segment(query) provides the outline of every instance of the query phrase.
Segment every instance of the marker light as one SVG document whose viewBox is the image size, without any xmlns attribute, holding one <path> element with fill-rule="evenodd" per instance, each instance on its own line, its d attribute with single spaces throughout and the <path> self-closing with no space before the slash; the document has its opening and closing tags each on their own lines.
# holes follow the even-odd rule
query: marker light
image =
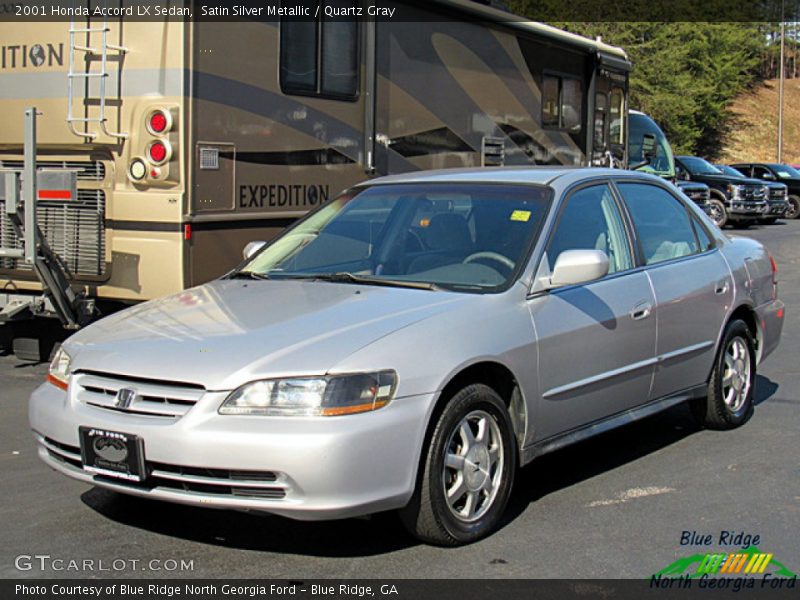
<svg viewBox="0 0 800 600">
<path fill-rule="evenodd" d="M 51 361 L 47 378 L 48 382 L 63 390 L 67 390 L 71 368 L 71 357 L 60 347 Z"/>
<path fill-rule="evenodd" d="M 163 110 L 155 110 L 148 115 L 146 126 L 149 132 L 157 135 L 162 134 L 170 130 L 172 126 L 172 119 L 170 113 Z"/>
<path fill-rule="evenodd" d="M 167 142 L 159 140 L 151 142 L 148 148 L 148 155 L 152 162 L 156 164 L 162 164 L 170 159 L 171 151 Z"/>
</svg>

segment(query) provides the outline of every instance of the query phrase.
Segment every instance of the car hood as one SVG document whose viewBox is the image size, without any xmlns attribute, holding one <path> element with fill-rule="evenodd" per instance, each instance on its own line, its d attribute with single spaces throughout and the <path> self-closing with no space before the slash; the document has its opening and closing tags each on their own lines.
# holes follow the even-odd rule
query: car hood
<svg viewBox="0 0 800 600">
<path fill-rule="evenodd" d="M 72 371 L 89 370 L 125 376 L 200 384 L 210 390 L 229 390 L 255 378 L 276 376 L 319 375 L 326 373 L 350 354 L 397 330 L 479 297 L 473 295 L 436 291 L 308 281 L 262 281 L 220 280 L 199 287 L 136 306 L 101 320 L 72 336 L 64 346 L 73 358 Z M 391 367 L 377 364 L 375 369 Z"/>
<path fill-rule="evenodd" d="M 710 174 L 704 174 L 702 175 L 692 176 L 703 181 L 716 182 L 724 184 L 765 186 L 763 181 L 756 179 L 735 177 L 723 174 L 718 175 Z"/>
</svg>

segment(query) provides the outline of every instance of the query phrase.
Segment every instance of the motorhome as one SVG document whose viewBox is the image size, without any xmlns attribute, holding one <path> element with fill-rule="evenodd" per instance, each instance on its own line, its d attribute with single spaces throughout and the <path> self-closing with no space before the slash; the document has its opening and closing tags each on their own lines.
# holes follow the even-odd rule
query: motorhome
<svg viewBox="0 0 800 600">
<path fill-rule="evenodd" d="M 288 19 L 275 17 L 237 20 L 101 18 L 0 23 L 0 169 L 22 171 L 26 108 L 37 108 L 35 168 L 76 172 L 76 195 L 50 190 L 36 199 L 38 226 L 76 294 L 93 300 L 93 306 L 112 307 L 174 293 L 222 275 L 240 261 L 244 244 L 255 239 L 267 240 L 313 208 L 356 183 L 373 176 L 433 168 L 508 165 L 626 165 L 628 58 L 623 50 L 467 0 L 437 0 L 424 3 L 403 2 L 403 19 Z M 0 320 L 8 322 L 48 314 L 60 315 L 49 290 L 42 301 L 42 277 L 19 254 L 25 238 L 9 217 L 0 190 L 0 247 L 15 251 L 0 252 Z"/>
</svg>

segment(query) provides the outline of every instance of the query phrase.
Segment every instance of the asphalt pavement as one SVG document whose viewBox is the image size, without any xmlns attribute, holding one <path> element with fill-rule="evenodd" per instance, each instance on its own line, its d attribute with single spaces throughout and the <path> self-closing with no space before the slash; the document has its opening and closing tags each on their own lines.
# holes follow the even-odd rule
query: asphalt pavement
<svg viewBox="0 0 800 600">
<path fill-rule="evenodd" d="M 754 237 L 766 243 L 779 264 L 780 295 L 788 309 L 781 347 L 759 368 L 756 415 L 742 428 L 729 432 L 698 430 L 683 406 L 539 459 L 520 472 L 503 528 L 489 538 L 463 548 L 445 549 L 421 545 L 408 536 L 392 514 L 336 522 L 306 523 L 276 517 L 187 507 L 127 497 L 78 483 L 50 470 L 37 457 L 27 421 L 27 396 L 45 377 L 47 365 L 27 365 L 10 356 L 0 356 L 0 578 L 78 577 L 337 578 L 646 578 L 682 557 L 700 551 L 696 545 L 681 546 L 683 532 L 712 536 L 715 551 L 723 531 L 759 536 L 758 545 L 795 572 L 800 572 L 800 404 L 798 360 L 800 349 L 800 220 L 727 233 Z"/>
</svg>

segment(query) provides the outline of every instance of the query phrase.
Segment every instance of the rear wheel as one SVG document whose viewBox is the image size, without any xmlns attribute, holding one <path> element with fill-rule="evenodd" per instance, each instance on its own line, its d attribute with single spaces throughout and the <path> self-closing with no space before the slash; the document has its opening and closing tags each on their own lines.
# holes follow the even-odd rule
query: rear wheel
<svg viewBox="0 0 800 600">
<path fill-rule="evenodd" d="M 727 223 L 727 212 L 724 203 L 720 200 L 716 198 L 710 198 L 708 201 L 708 212 L 709 216 L 720 229 Z"/>
<path fill-rule="evenodd" d="M 789 207 L 784 215 L 784 218 L 789 219 L 796 219 L 800 214 L 800 197 L 796 195 L 790 195 L 787 199 Z"/>
<path fill-rule="evenodd" d="M 491 533 L 500 521 L 511 491 L 516 464 L 516 444 L 510 417 L 503 401 L 494 390 L 483 384 L 474 384 L 461 389 L 446 405 L 434 428 L 414 495 L 408 506 L 399 511 L 404 524 L 415 537 L 432 544 L 452 546 L 473 542 Z"/>
<path fill-rule="evenodd" d="M 741 320 L 737 319 L 729 323 L 726 328 L 710 379 L 707 397 L 696 404 L 696 414 L 702 424 L 710 428 L 723 430 L 736 428 L 745 423 L 752 416 L 756 374 L 756 353 L 752 335 L 747 325 Z"/>
</svg>

